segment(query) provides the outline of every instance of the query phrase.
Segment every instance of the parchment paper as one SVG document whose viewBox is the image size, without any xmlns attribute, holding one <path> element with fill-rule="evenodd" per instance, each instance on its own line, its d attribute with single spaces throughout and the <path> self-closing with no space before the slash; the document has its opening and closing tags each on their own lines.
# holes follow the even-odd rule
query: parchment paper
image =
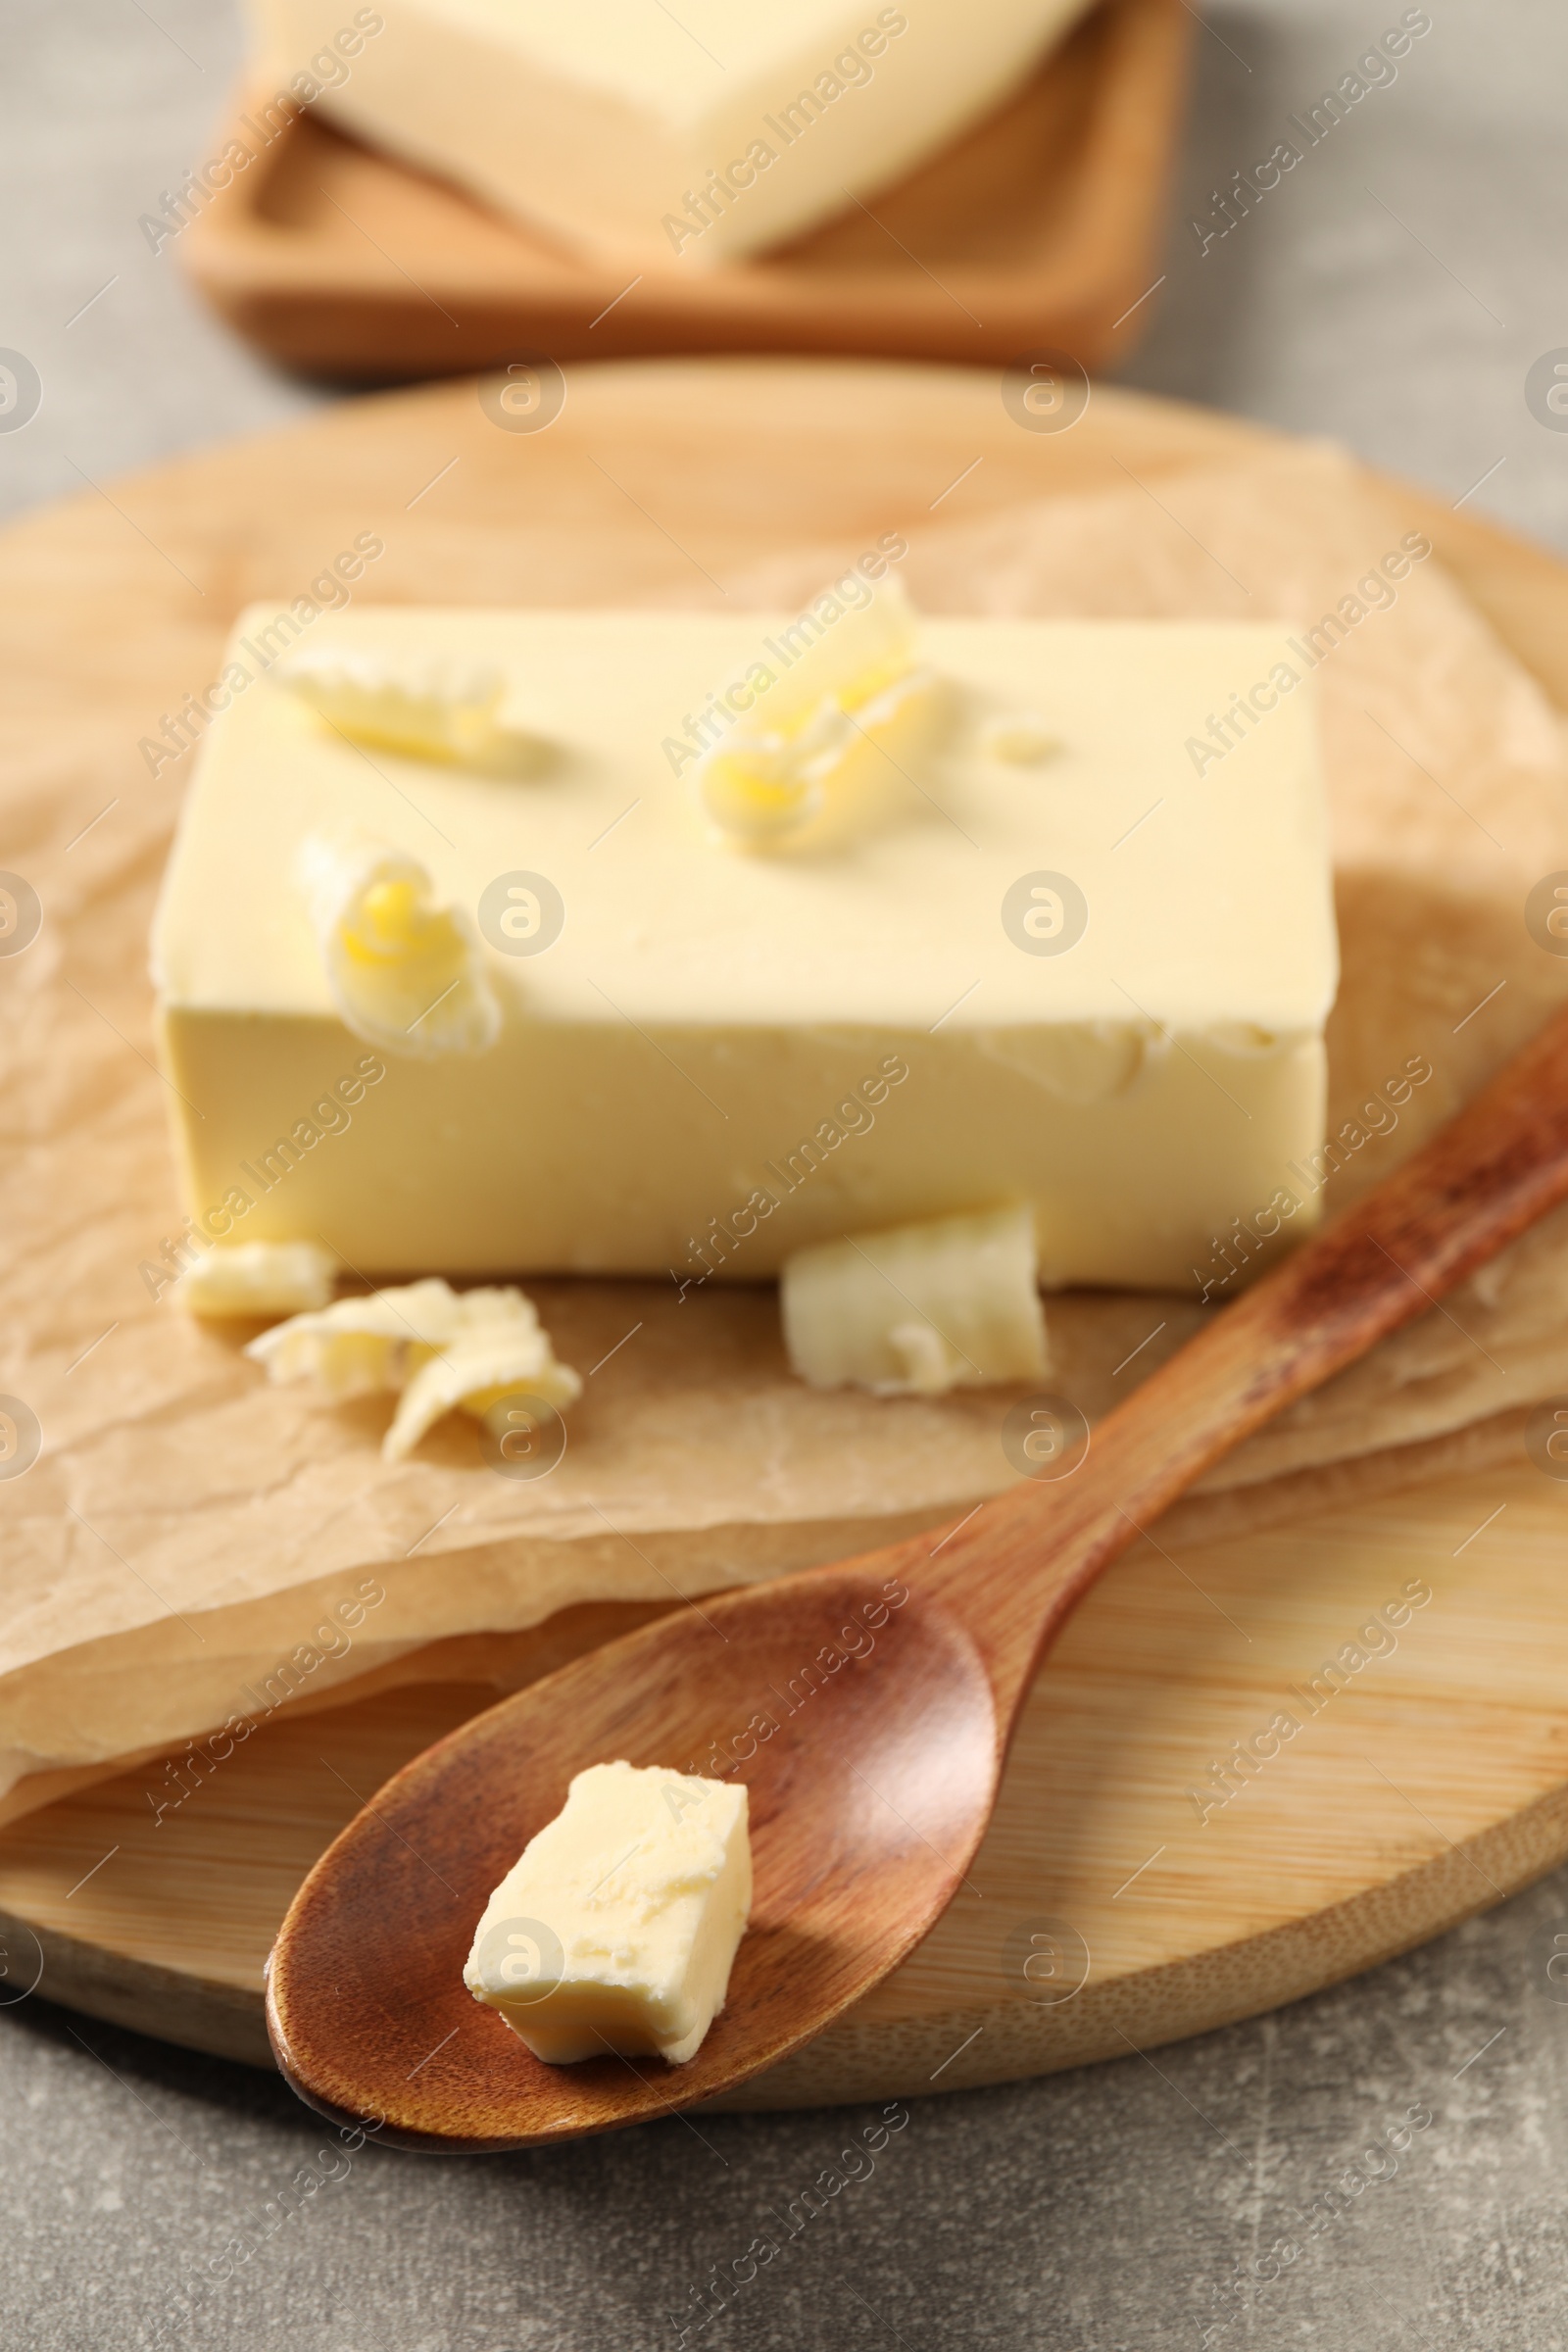
<svg viewBox="0 0 1568 2352">
<path fill-rule="evenodd" d="M 6 972 L 6 1123 L 20 1143 L 0 1189 L 7 1237 L 0 1386 L 38 1413 L 44 1450 L 25 1478 L 0 1482 L 0 1785 L 14 1813 L 86 1775 L 273 1703 L 306 1705 L 438 1640 L 525 1629 L 575 1602 L 667 1600 L 818 1560 L 957 1514 L 1013 1479 L 998 1438 L 1011 1392 L 931 1401 L 812 1395 L 786 1373 L 772 1289 L 693 1293 L 638 1284 L 530 1284 L 562 1356 L 589 1376 L 561 1469 L 535 1483 L 496 1476 L 461 1416 L 396 1469 L 377 1455 L 390 1400 L 324 1410 L 296 1391 L 270 1391 L 238 1352 L 248 1328 L 220 1335 L 153 1300 L 134 1271 L 179 1215 L 148 1026 L 106 1025 L 93 975 L 142 970 L 148 888 L 167 844 L 167 810 L 120 833 L 117 855 L 78 862 L 60 921 Z M 1362 1135 L 1327 1194 L 1330 1205 L 1376 1182 L 1508 1056 L 1564 994 L 1568 966 L 1534 943 L 1522 915 L 1530 887 L 1568 860 L 1563 730 L 1546 700 L 1434 559 L 1416 564 L 1387 610 L 1368 610 L 1316 670 L 1333 798 L 1346 981 L 1331 1031 L 1334 1121 Z M 982 526 L 926 528 L 902 567 L 917 603 L 931 611 L 1275 617 L 1309 625 L 1340 604 L 1412 524 L 1330 449 L 1308 448 L 1213 472 L 1024 510 Z M 1242 1448 L 1164 1528 L 1227 1532 L 1374 1484 L 1515 1445 L 1522 1408 L 1568 1384 L 1568 1220 L 1554 1218 L 1446 1303 Z M 1048 1302 L 1056 1389 L 1096 1417 L 1178 1346 L 1200 1319 L 1192 1298 L 1082 1295 Z M 856 550 L 814 549 L 728 588 L 765 604 L 806 596 Z M 1361 1111 L 1413 1055 L 1433 1069 L 1398 1111 Z M 17 796 L 9 808 L 22 836 L 41 808 Z"/>
</svg>

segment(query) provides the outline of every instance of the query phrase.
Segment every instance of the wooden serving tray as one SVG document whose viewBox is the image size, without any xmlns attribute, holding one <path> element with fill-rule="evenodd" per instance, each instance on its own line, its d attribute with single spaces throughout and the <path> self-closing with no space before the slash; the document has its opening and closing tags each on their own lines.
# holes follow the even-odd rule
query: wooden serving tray
<svg viewBox="0 0 1568 2352">
<path fill-rule="evenodd" d="M 1180 0 L 1102 0 L 1011 103 L 902 184 L 769 256 L 711 271 L 633 269 L 591 262 L 483 208 L 453 187 L 367 149 L 312 115 L 301 117 L 181 234 L 177 247 L 197 284 L 236 330 L 291 368 L 351 382 L 448 374 L 542 351 L 555 359 L 726 350 L 857 353 L 1002 365 L 1044 346 L 1062 346 L 1091 369 L 1106 364 L 1149 320 L 1171 156 L 1180 118 L 1192 19 Z"/>
<path fill-rule="evenodd" d="M 887 1986 L 735 2104 L 777 2106 L 957 2088 L 1145 2048 L 1294 1998 L 1420 1941 L 1522 1886 L 1568 1855 L 1568 1584 L 1560 1573 L 1568 1493 L 1522 1458 L 1220 1544 L 1137 1551 L 1094 1592 L 1049 1661 L 1017 1737 L 998 1813 L 961 1900 Z M 1236 420 L 1101 390 L 1072 432 L 1021 433 L 978 372 L 727 360 L 574 369 L 569 409 L 548 434 L 495 432 L 466 384 L 335 408 L 287 432 L 198 455 L 24 520 L 8 534 L 0 667 L 38 818 L 71 836 L 139 780 L 135 739 L 179 682 L 206 674 L 232 610 L 318 569 L 323 553 L 372 525 L 386 538 L 381 599 L 590 601 L 666 589 L 808 536 L 831 541 L 916 520 L 965 467 L 968 515 L 1122 481 L 1127 467 L 1146 485 L 1270 445 L 1271 436 Z M 399 1669 L 427 1679 L 312 1713 L 291 1706 L 159 1821 L 172 1785 L 161 1759 L 42 1809 L 0 1835 L 0 2001 L 39 1993 L 204 2049 L 265 2063 L 261 1971 L 271 1936 L 302 1871 L 387 1773 L 468 1712 L 629 1622 L 628 1611 L 577 1609 L 528 1636 L 451 1642 Z M 1568 572 L 1545 554 L 1401 489 L 1400 500 L 1534 673 L 1568 709 Z M 1300 1722 L 1217 1806 L 1194 1800 L 1238 1740 L 1261 1749 L 1281 1709 Z M 146 1002 L 100 973 L 135 1086 Z M 1349 1648 L 1362 1656 L 1313 1700 L 1322 1665 Z M 678 549 L 656 517 L 680 514 Z"/>
</svg>

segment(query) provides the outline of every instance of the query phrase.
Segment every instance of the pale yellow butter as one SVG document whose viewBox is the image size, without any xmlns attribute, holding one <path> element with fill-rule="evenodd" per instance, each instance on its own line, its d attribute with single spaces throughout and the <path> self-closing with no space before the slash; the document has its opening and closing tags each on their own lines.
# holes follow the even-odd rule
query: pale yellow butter
<svg viewBox="0 0 1568 2352">
<path fill-rule="evenodd" d="M 829 1388 L 854 1384 L 883 1395 L 939 1395 L 954 1389 L 1020 1382 L 1043 1375 L 1048 1364 L 1045 1321 L 1037 1290 L 1037 1265 L 1030 1210 L 1017 1206 L 856 1236 L 805 1250 L 787 1260 L 780 1277 L 780 1302 L 786 1347 L 793 1369 L 812 1385 Z"/>
<path fill-rule="evenodd" d="M 481 765 L 493 760 L 505 740 L 494 715 L 504 688 L 498 673 L 416 663 L 394 664 L 368 655 L 348 659 L 306 643 L 276 674 L 326 724 L 346 736 L 413 756 Z"/>
<path fill-rule="evenodd" d="M 536 1399 L 559 1411 L 580 1396 L 583 1382 L 572 1368 L 559 1362 L 531 1301 L 515 1289 L 480 1288 L 457 1295 L 443 1279 L 429 1278 L 414 1285 L 349 1298 L 293 1316 L 259 1336 L 244 1350 L 276 1383 L 309 1380 L 329 1402 L 386 1391 L 399 1394 L 401 1400 L 383 1441 L 384 1459 L 405 1459 L 435 1421 L 459 1405 L 481 1420 L 507 1397 Z M 240 1250 L 213 1254 L 238 1258 Z"/>
<path fill-rule="evenodd" d="M 564 8 L 550 0 L 380 0 L 374 9 L 349 7 L 346 0 L 250 0 L 262 72 L 281 90 L 291 86 L 357 133 L 476 192 L 484 200 L 609 258 L 650 270 L 710 266 L 792 236 L 898 178 L 1006 94 L 1085 5 L 1085 0 L 991 0 L 979 11 L 956 0 L 924 0 L 908 9 L 866 0 L 600 0 Z"/>
<path fill-rule="evenodd" d="M 256 1241 L 213 1249 L 194 1261 L 172 1287 L 172 1298 L 191 1314 L 213 1318 L 280 1315 L 324 1308 L 332 1298 L 337 1266 L 331 1254 L 311 1241 L 269 1243 Z"/>
<path fill-rule="evenodd" d="M 742 856 L 712 831 L 696 783 L 702 753 L 724 740 L 717 690 L 786 658 L 807 632 L 789 615 L 356 610 L 314 622 L 322 648 L 484 666 L 506 680 L 499 718 L 542 746 L 538 767 L 515 784 L 345 744 L 267 674 L 238 694 L 204 740 L 156 922 L 162 1041 L 188 1200 L 200 1231 L 233 1241 L 314 1239 L 375 1278 L 564 1271 L 755 1280 L 808 1244 L 1016 1200 L 1032 1210 L 1043 1282 L 1186 1287 L 1229 1225 L 1299 1196 L 1290 1232 L 1310 1221 L 1309 1186 L 1291 1173 L 1322 1141 L 1325 1020 L 1337 978 L 1328 851 L 1310 686 L 1302 680 L 1199 765 L 1187 742 L 1291 659 L 1282 631 L 1257 625 L 921 620 L 917 654 L 941 692 L 941 716 L 893 759 L 880 753 L 805 845 Z M 344 1020 L 299 864 L 305 843 L 323 833 L 377 842 L 416 867 L 475 955 L 440 968 L 425 999 L 372 1050 Z M 1060 747 L 1035 765 L 996 758 L 995 729 L 1025 712 Z M 233 657 L 247 667 L 271 615 L 252 611 L 239 621 Z M 429 1052 L 456 1007 L 471 1002 L 489 1015 Z"/>
<path fill-rule="evenodd" d="M 476 1999 L 497 2009 L 538 2058 L 565 2065 L 610 2052 L 685 2062 L 694 2055 L 724 2001 L 733 1960 L 748 1919 L 753 1894 L 746 1788 L 618 1761 L 589 1768 L 572 1778 L 564 1811 L 537 1834 L 491 1896 L 477 1928 L 464 1979 Z"/>
</svg>

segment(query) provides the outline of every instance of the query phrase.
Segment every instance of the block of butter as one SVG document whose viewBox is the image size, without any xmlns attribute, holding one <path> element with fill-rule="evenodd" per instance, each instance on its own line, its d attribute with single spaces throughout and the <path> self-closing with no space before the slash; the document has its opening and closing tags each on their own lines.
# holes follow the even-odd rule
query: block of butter
<svg viewBox="0 0 1568 2352">
<path fill-rule="evenodd" d="M 538 1832 L 492 1894 L 478 1925 L 464 1979 L 476 1999 L 497 2009 L 536 2056 L 551 2064 L 569 2064 L 610 2052 L 689 2061 L 723 2005 L 733 1960 L 747 1922 L 753 1893 L 746 1787 L 616 1762 L 591 1767 L 572 1778 L 563 1812 Z"/>
<path fill-rule="evenodd" d="M 947 0 L 908 9 L 862 0 L 593 0 L 592 6 L 561 7 L 548 0 L 387 0 L 351 14 L 341 0 L 250 0 L 258 50 L 278 91 L 315 104 L 359 134 L 465 186 L 485 201 L 629 266 L 707 266 L 780 242 L 897 179 L 999 102 L 1086 0 L 992 0 L 980 11 Z"/>
<path fill-rule="evenodd" d="M 801 676 L 858 629 L 885 675 L 858 570 L 802 614 L 349 609 L 309 623 L 313 663 L 336 648 L 367 676 L 446 662 L 496 675 L 497 725 L 533 749 L 517 774 L 360 743 L 281 682 L 300 620 L 256 608 L 238 621 L 184 808 L 154 929 L 161 1044 L 191 1219 L 206 1242 L 313 1240 L 373 1279 L 566 1272 L 760 1280 L 804 1245 L 1013 1203 L 1030 1207 L 1043 1283 L 1186 1288 L 1232 1225 L 1300 1232 L 1313 1187 L 1290 1171 L 1322 1142 L 1325 1018 L 1337 982 L 1328 847 L 1310 689 L 1281 631 L 1264 625 L 930 619 L 918 625 L 921 688 L 877 731 L 831 704 L 849 751 L 791 752 L 834 730 L 756 736 L 732 771 L 829 776 L 816 830 L 749 848 L 715 828 L 703 798 L 704 747 L 736 745 L 759 679 Z"/>
</svg>

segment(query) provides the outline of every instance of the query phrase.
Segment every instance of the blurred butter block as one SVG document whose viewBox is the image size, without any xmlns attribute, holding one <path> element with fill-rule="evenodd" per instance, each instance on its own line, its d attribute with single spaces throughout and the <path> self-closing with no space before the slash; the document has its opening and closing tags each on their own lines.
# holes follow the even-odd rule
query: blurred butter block
<svg viewBox="0 0 1568 2352">
<path fill-rule="evenodd" d="M 1085 6 L 1085 0 L 990 0 L 978 10 L 951 0 L 878 9 L 870 0 L 598 0 L 573 8 L 543 0 L 386 0 L 350 18 L 343 0 L 250 0 L 262 64 L 283 89 L 302 72 L 321 86 L 320 109 L 361 136 L 571 242 L 636 263 L 705 267 L 778 244 L 896 180 L 1006 97 Z"/>
<path fill-rule="evenodd" d="M 1186 1287 L 1235 1221 L 1308 1224 L 1313 1185 L 1289 1171 L 1322 1144 L 1325 1024 L 1338 957 L 1311 685 L 1281 630 L 1258 624 L 921 618 L 917 649 L 939 691 L 928 732 L 863 762 L 812 835 L 768 853 L 737 849 L 709 822 L 697 784 L 701 743 L 720 738 L 721 694 L 783 664 L 838 599 L 824 595 L 805 614 L 355 607 L 311 620 L 311 643 L 346 656 L 480 662 L 504 680 L 499 717 L 542 746 L 539 766 L 514 779 L 360 748 L 285 687 L 288 613 L 243 612 L 222 672 L 230 699 L 204 734 L 155 925 L 162 1048 L 191 1213 L 238 1240 L 313 1238 L 374 1277 L 564 1272 L 760 1280 L 805 1245 L 1008 1202 L 1031 1209 L 1043 1282 Z M 442 944 L 423 998 L 355 1028 L 361 992 L 339 988 L 301 874 L 322 832 L 372 838 L 425 876 L 415 911 Z M 458 981 L 493 999 L 494 1018 L 439 1030 Z M 404 932 L 356 918 L 357 954 L 393 954 Z"/>
</svg>

